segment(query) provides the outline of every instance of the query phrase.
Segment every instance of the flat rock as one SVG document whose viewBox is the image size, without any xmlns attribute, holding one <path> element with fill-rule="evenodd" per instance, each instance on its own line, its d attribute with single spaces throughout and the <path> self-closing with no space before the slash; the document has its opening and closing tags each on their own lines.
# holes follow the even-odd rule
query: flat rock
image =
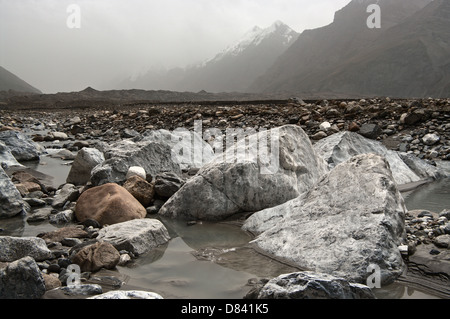
<svg viewBox="0 0 450 319">
<path fill-rule="evenodd" d="M 166 244 L 170 239 L 168 231 L 164 225 L 159 221 L 155 219 L 141 219 L 121 223 L 103 228 L 99 232 L 97 240 L 107 242 L 113 245 L 118 250 L 125 250 L 136 255 L 141 255 L 158 246 Z"/>
<path fill-rule="evenodd" d="M 37 261 L 43 261 L 52 257 L 52 253 L 47 247 L 46 243 L 43 239 L 35 237 L 20 237 L 0 236 L 0 262 L 12 262 L 27 256 L 31 257 Z"/>
</svg>

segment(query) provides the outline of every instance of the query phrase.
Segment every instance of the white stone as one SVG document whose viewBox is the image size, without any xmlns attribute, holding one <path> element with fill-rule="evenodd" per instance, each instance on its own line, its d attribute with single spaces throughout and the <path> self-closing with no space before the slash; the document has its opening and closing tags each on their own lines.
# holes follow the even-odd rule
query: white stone
<svg viewBox="0 0 450 319">
<path fill-rule="evenodd" d="M 128 179 L 133 176 L 138 176 L 144 179 L 146 179 L 146 174 L 145 169 L 139 166 L 134 166 L 129 168 L 127 173 L 126 175 L 126 179 Z"/>
</svg>

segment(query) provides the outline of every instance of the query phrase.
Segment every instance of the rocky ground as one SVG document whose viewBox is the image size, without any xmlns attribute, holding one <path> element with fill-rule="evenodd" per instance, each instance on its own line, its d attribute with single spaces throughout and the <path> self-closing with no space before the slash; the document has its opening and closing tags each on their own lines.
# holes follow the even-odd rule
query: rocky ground
<svg viewBox="0 0 450 319">
<path fill-rule="evenodd" d="M 356 132 L 368 138 L 380 141 L 389 149 L 412 154 L 434 165 L 436 161 L 448 161 L 450 157 L 450 99 L 402 100 L 386 99 L 318 101 L 305 101 L 293 99 L 271 103 L 259 102 L 251 104 L 247 102 L 224 103 L 216 102 L 165 104 L 149 104 L 145 103 L 124 107 L 117 105 L 105 107 L 42 110 L 36 109 L 0 110 L 0 131 L 20 131 L 31 128 L 33 141 L 46 143 L 47 147 L 62 148 L 61 158 L 74 159 L 77 151 L 87 147 L 96 147 L 102 150 L 111 143 L 138 136 L 148 130 L 185 128 L 191 130 L 201 122 L 202 129 L 218 128 L 225 133 L 227 128 L 259 129 L 264 128 L 270 129 L 289 124 L 300 125 L 314 143 L 336 133 L 346 131 Z M 116 250 L 107 245 L 86 246 L 95 242 L 103 227 L 88 219 L 76 227 L 65 228 L 59 233 L 41 235 L 42 242 L 27 243 L 40 253 L 36 265 L 45 274 L 45 288 L 63 286 L 71 274 L 67 267 L 73 262 L 68 257 L 86 258 L 97 254 L 110 257 L 101 261 L 90 259 L 81 277 L 85 283 L 95 283 L 95 274 L 91 277 L 90 273 L 102 268 L 112 268 L 119 263 L 125 264 L 136 255 L 130 247 Z M 450 276 L 441 262 L 438 267 L 424 266 L 423 258 L 433 258 L 439 255 L 448 262 L 450 243 L 450 217 L 448 211 L 438 212 L 415 211 L 407 213 L 406 220 L 407 244 L 404 248 L 404 258 L 411 261 L 411 273 L 422 278 L 436 278 L 446 286 L 450 281 Z M 16 173 L 12 180 L 16 185 L 21 184 L 18 188 L 34 211 L 34 221 L 47 220 L 57 224 L 74 218 L 75 205 L 84 189 L 80 187 L 65 186 L 57 195 L 57 189 L 43 183 L 35 177 Z M 161 193 L 174 183 L 178 189 L 184 181 L 172 180 L 170 176 L 163 176 L 161 183 Z M 168 197 L 156 195 L 157 202 L 147 208 L 147 212 L 155 213 Z M 66 294 L 83 295 L 98 294 L 98 286 L 92 285 L 87 292 L 66 292 Z M 23 267 L 35 267 L 30 260 L 21 260 Z M 37 283 L 37 290 L 42 289 L 42 283 Z M 17 260 L 10 256 L 2 260 Z M 442 289 L 444 297 L 449 291 Z M 153 178 L 144 177 L 151 183 Z M 116 284 L 112 278 L 111 287 Z M 22 244 L 8 243 L 13 246 Z"/>
</svg>

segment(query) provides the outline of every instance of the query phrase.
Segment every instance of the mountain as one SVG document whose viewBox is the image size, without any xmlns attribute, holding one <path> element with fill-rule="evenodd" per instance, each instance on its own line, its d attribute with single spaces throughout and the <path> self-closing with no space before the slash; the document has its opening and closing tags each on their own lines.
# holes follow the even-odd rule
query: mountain
<svg viewBox="0 0 450 319">
<path fill-rule="evenodd" d="M 27 83 L 15 75 L 4 68 L 0 66 L 0 91 L 9 91 L 9 90 L 13 91 L 31 93 L 36 93 L 38 94 L 43 93 Z"/>
<path fill-rule="evenodd" d="M 407 97 L 449 96 L 450 90 L 450 0 L 378 0 L 381 11 L 381 29 L 368 29 L 366 22 L 368 17 L 367 6 L 374 1 L 353 0 L 345 7 L 336 13 L 334 21 L 330 25 L 317 29 L 303 32 L 298 39 L 267 71 L 252 84 L 250 92 L 289 92 L 294 94 L 337 97 L 378 96 Z"/>
<path fill-rule="evenodd" d="M 256 26 L 249 31 L 236 43 L 230 46 L 211 59 L 197 65 L 183 69 L 178 68 L 167 71 L 154 69 L 128 86 L 146 89 L 155 89 L 196 92 L 203 90 L 214 93 L 223 92 L 245 92 L 256 78 L 262 75 L 276 60 L 297 38 L 299 34 L 281 21 L 276 21 L 273 25 L 264 29 Z"/>
</svg>

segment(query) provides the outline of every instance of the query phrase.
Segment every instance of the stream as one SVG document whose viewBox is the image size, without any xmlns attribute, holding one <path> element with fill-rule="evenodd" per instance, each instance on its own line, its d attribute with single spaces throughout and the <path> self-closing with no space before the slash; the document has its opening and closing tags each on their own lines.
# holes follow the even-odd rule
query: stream
<svg viewBox="0 0 450 319">
<path fill-rule="evenodd" d="M 125 267 L 118 267 L 112 274 L 125 282 L 120 290 L 144 290 L 158 293 L 167 299 L 241 299 L 252 287 L 248 283 L 264 277 L 274 277 L 284 273 L 298 271 L 290 266 L 261 255 L 246 246 L 252 238 L 250 234 L 242 231 L 238 225 L 231 223 L 199 223 L 188 227 L 185 222 L 161 219 L 155 216 L 165 224 L 172 238 L 168 244 L 134 260 Z M 422 186 L 417 189 L 403 194 L 408 210 L 425 209 L 439 213 L 444 209 L 450 207 L 450 178 Z M 22 237 L 35 236 L 41 233 L 56 230 L 55 226 L 46 222 L 38 224 L 28 224 L 22 216 L 1 221 L 2 235 Z M 69 162 L 46 155 L 41 157 L 41 162 L 27 163 L 27 167 L 53 177 L 53 185 L 57 187 L 64 183 L 70 169 Z M 375 295 L 381 299 L 431 299 L 435 297 L 402 284 L 395 283 L 389 286 L 374 290 Z"/>
</svg>

